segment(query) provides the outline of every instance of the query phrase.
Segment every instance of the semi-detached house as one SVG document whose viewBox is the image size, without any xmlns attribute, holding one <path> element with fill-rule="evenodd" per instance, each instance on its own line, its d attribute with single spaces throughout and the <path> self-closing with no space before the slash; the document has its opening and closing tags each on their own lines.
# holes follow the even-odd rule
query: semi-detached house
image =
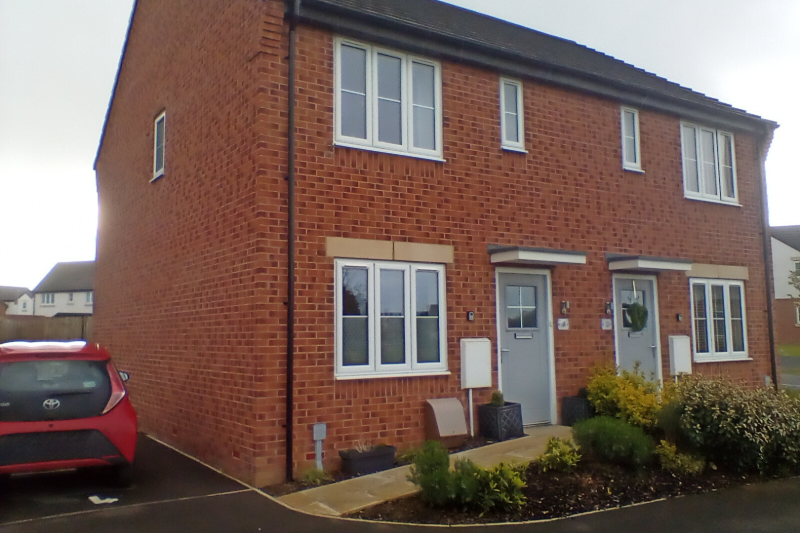
<svg viewBox="0 0 800 533">
<path fill-rule="evenodd" d="M 146 431 L 238 477 L 262 486 L 313 465 L 312 424 L 326 423 L 325 464 L 334 468 L 338 451 L 361 441 L 410 447 L 424 440 L 424 404 L 428 398 L 467 397 L 460 384 L 460 339 L 485 337 L 491 341 L 493 385 L 522 405 L 526 424 L 557 424 L 561 397 L 575 395 L 597 363 L 636 364 L 659 379 L 669 379 L 669 337 L 689 337 L 693 372 L 729 375 L 757 386 L 774 374 L 769 337 L 763 164 L 775 124 L 577 44 L 432 0 L 235 0 L 198 2 L 137 0 L 96 162 L 100 208 L 96 285 L 95 335 L 131 374 L 132 397 Z M 649 317 L 643 331 L 634 331 L 627 308 L 636 302 L 645 306 Z M 475 390 L 475 403 L 487 401 L 491 389 Z"/>
</svg>

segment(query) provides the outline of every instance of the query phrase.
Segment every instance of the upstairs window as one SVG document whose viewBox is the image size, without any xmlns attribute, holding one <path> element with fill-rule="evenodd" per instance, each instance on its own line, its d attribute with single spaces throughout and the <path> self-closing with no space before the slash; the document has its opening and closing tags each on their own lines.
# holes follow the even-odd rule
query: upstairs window
<svg viewBox="0 0 800 533">
<path fill-rule="evenodd" d="M 86 295 L 86 305 L 90 305 L 93 304 L 93 292 L 87 292 Z"/>
<path fill-rule="evenodd" d="M 718 361 L 744 359 L 748 358 L 747 347 L 744 294 L 744 284 L 740 281 L 691 279 L 690 284 L 691 288 L 692 316 L 695 360 L 699 362 L 708 361 Z"/>
<path fill-rule="evenodd" d="M 641 172 L 640 138 L 639 131 L 639 117 L 638 110 L 631 108 L 621 107 L 621 128 L 622 150 L 622 163 L 625 170 L 637 171 Z"/>
<path fill-rule="evenodd" d="M 44 305 L 53 305 L 55 301 L 55 294 L 53 293 L 43 293 L 41 296 L 41 303 Z"/>
<path fill-rule="evenodd" d="M 524 110 L 523 103 L 522 86 L 521 82 L 504 78 L 500 78 L 500 99 L 501 117 L 502 147 L 506 149 L 518 151 L 525 151 L 524 134 Z"/>
<path fill-rule="evenodd" d="M 681 134 L 684 183 L 685 197 L 715 202 L 738 203 L 738 196 L 735 163 L 734 140 L 733 134 L 687 123 L 681 123 Z"/>
<path fill-rule="evenodd" d="M 376 262 L 353 260 L 337 260 L 335 264 L 336 346 L 336 373 L 338 377 L 376 377 L 392 375 L 439 373 L 447 370 L 446 344 L 444 266 L 440 265 L 396 262 Z"/>
<path fill-rule="evenodd" d="M 163 175 L 165 170 L 165 130 L 166 112 L 162 112 L 155 120 L 154 127 L 154 168 L 153 181 Z"/>
<path fill-rule="evenodd" d="M 339 145 L 438 159 L 442 157 L 441 79 L 441 68 L 439 63 L 410 55 L 344 39 L 336 39 L 335 44 L 335 141 Z"/>
</svg>

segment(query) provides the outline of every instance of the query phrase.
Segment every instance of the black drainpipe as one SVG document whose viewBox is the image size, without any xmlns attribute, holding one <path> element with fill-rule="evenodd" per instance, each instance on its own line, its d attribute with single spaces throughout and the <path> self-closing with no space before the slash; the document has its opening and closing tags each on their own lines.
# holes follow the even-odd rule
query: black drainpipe
<svg viewBox="0 0 800 533">
<path fill-rule="evenodd" d="M 764 155 L 764 149 L 773 134 L 766 130 L 764 136 L 760 139 L 757 152 L 758 162 L 757 160 L 760 183 L 760 192 L 763 240 L 763 254 L 764 260 L 768 323 L 768 334 L 769 338 L 771 370 L 773 387 L 778 388 L 778 374 L 774 333 L 773 298 L 771 243 L 771 235 L 768 217 L 766 182 L 764 167 L 765 162 Z"/>
<path fill-rule="evenodd" d="M 295 243 L 295 92 L 296 29 L 300 6 L 300 0 L 289 0 L 290 4 L 289 20 L 290 26 L 289 36 L 288 95 L 288 211 L 288 241 L 287 326 L 286 415 L 286 481 L 293 481 L 293 379 L 294 375 L 293 356 L 294 347 Z"/>
</svg>

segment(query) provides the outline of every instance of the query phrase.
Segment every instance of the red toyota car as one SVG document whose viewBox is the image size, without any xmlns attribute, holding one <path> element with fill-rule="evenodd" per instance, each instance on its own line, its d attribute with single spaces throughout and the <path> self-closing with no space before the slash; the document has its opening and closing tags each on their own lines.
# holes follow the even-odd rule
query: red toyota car
<svg viewBox="0 0 800 533">
<path fill-rule="evenodd" d="M 137 438 L 137 416 L 128 398 L 124 382 L 128 376 L 114 368 L 106 349 L 96 344 L 78 342 L 12 342 L 0 344 L 0 478 L 7 478 L 16 473 L 89 467 L 105 467 L 122 485 L 130 482 Z"/>
</svg>

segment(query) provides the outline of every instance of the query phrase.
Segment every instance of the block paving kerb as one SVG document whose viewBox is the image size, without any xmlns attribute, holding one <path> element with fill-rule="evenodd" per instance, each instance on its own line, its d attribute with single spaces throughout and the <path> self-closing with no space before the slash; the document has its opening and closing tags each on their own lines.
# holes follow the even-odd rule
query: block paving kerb
<svg viewBox="0 0 800 533">
<path fill-rule="evenodd" d="M 460 387 L 459 339 L 484 336 L 492 341 L 493 382 L 497 385 L 496 273 L 486 245 L 526 246 L 587 252 L 587 264 L 550 268 L 554 316 L 561 301 L 572 301 L 569 331 L 553 330 L 556 401 L 579 392 L 593 364 L 614 359 L 614 333 L 598 327 L 613 293 L 606 252 L 690 259 L 698 263 L 747 267 L 750 279 L 744 284 L 750 361 L 694 365 L 705 374 L 725 373 L 756 385 L 770 374 L 765 267 L 763 259 L 760 160 L 769 138 L 755 132 L 759 119 L 714 103 L 698 104 L 698 115 L 740 121 L 735 140 L 740 207 L 686 200 L 683 191 L 679 113 L 639 107 L 643 174 L 621 169 L 620 100 L 525 77 L 522 81 L 527 154 L 500 149 L 498 76 L 504 73 L 445 54 L 440 55 L 444 162 L 333 146 L 334 31 L 302 21 L 297 30 L 296 77 L 296 267 L 294 339 L 294 472 L 298 475 L 313 465 L 312 424 L 326 422 L 325 466 L 336 468 L 337 453 L 361 440 L 409 447 L 424 441 L 424 400 L 455 396 L 466 406 L 466 393 Z M 100 209 L 97 258 L 94 339 L 108 345 L 120 367 L 131 372 L 130 390 L 143 429 L 234 476 L 261 487 L 285 478 L 287 338 L 287 131 L 289 25 L 282 0 L 214 0 L 192 3 L 140 0 L 136 4 L 96 163 Z M 334 260 L 325 250 L 328 238 L 433 245 L 453 250 L 445 266 L 448 375 L 335 380 Z M 658 278 L 660 342 L 666 348 L 669 335 L 691 335 L 690 306 L 687 278 L 683 272 L 660 272 Z M 153 120 L 167 110 L 165 174 L 153 182 Z M 489 401 L 489 389 L 475 390 L 475 404 Z M 332 3 L 308 0 L 306 8 Z M 414 0 L 414 9 L 434 5 Z"/>
</svg>

